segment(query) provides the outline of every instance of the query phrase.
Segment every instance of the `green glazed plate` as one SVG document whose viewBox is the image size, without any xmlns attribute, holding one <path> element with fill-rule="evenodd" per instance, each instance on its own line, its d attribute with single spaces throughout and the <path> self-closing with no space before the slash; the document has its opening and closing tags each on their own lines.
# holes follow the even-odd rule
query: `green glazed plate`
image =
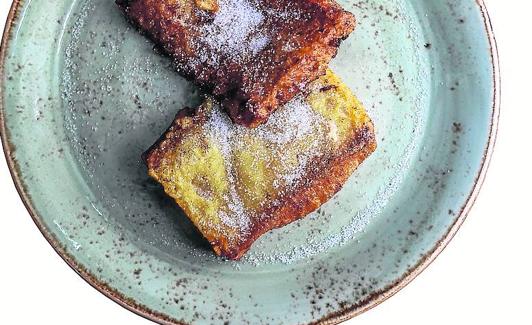
<svg viewBox="0 0 532 325">
<path fill-rule="evenodd" d="M 240 262 L 228 262 L 215 257 L 177 207 L 148 176 L 139 156 L 160 136 L 180 108 L 197 103 L 200 97 L 195 87 L 174 72 L 168 59 L 155 53 L 153 45 L 126 22 L 112 0 L 14 1 L 3 40 L 0 58 L 1 84 L 0 124 L 4 150 L 18 191 L 41 232 L 66 262 L 94 287 L 121 305 L 145 317 L 163 323 L 228 323 L 271 324 L 337 323 L 373 307 L 405 286 L 437 256 L 461 225 L 479 190 L 494 143 L 498 114 L 498 70 L 495 44 L 486 9 L 480 0 L 344 0 L 339 2 L 358 17 L 358 29 L 342 44 L 339 54 L 331 65 L 366 106 L 376 126 L 379 147 L 334 198 L 305 219 L 263 236 Z"/>
</svg>

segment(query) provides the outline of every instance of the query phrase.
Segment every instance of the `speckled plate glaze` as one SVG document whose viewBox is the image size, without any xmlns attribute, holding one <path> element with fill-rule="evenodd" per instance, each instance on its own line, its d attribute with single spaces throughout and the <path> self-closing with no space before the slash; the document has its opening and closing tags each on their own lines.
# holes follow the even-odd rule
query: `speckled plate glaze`
<svg viewBox="0 0 532 325">
<path fill-rule="evenodd" d="M 356 315 L 380 303 L 406 285 L 434 259 L 458 229 L 479 190 L 494 143 L 498 114 L 498 70 L 495 44 L 484 3 L 471 0 L 389 0 L 341 1 L 344 7 L 355 13 L 359 23 L 357 30 L 343 45 L 332 67 L 362 100 L 376 124 L 379 150 L 365 162 L 336 197 L 307 218 L 262 237 L 242 261 L 228 262 L 215 257 L 175 204 L 147 176 L 139 155 L 157 139 L 181 107 L 199 102 L 197 89 L 172 71 L 169 60 L 154 52 L 151 44 L 127 24 L 112 0 L 14 1 L 1 48 L 1 130 L 4 149 L 17 189 L 40 230 L 65 261 L 93 286 L 118 303 L 143 316 L 162 323 L 230 323 L 269 324 L 336 323 Z"/>
</svg>

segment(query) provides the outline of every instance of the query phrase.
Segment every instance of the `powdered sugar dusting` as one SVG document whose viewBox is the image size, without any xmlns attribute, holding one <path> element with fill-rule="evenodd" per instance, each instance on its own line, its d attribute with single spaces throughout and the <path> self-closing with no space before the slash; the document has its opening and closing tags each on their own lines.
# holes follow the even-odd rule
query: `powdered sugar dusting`
<svg viewBox="0 0 532 325">
<path fill-rule="evenodd" d="M 213 49 L 218 49 L 224 52 L 232 52 L 234 51 L 241 52 L 248 47 L 248 38 L 264 20 L 263 14 L 247 0 L 220 0 L 220 9 L 216 14 L 212 23 L 205 26 L 202 30 L 202 36 L 206 39 L 206 43 Z"/>
<path fill-rule="evenodd" d="M 258 136 L 276 144 L 285 144 L 291 141 L 303 138 L 313 132 L 316 126 L 316 119 L 320 118 L 304 100 L 302 96 L 298 96 L 287 104 L 277 113 L 272 115 L 266 124 L 257 128 L 256 132 Z M 241 128 L 245 131 L 246 129 Z"/>
<path fill-rule="evenodd" d="M 229 213 L 222 212 L 219 217 L 223 224 L 231 228 L 235 228 L 244 233 L 248 232 L 254 218 L 260 218 L 247 211 L 237 189 L 237 182 L 233 160 L 234 151 L 241 148 L 243 139 L 253 139 L 257 140 L 268 149 L 269 154 L 282 163 L 288 159 L 285 152 L 286 145 L 300 142 L 305 143 L 298 155 L 296 164 L 290 165 L 284 165 L 278 172 L 278 181 L 274 182 L 274 186 L 282 186 L 286 189 L 296 185 L 303 177 L 308 170 L 311 159 L 318 155 L 317 146 L 327 138 L 328 131 L 328 123 L 320 114 L 314 111 L 302 96 L 298 96 L 282 108 L 276 111 L 271 117 L 268 122 L 255 129 L 251 129 L 232 123 L 220 106 L 216 104 L 214 108 L 209 113 L 208 120 L 203 128 L 205 137 L 214 141 L 222 153 L 229 184 L 229 193 L 225 199 L 228 203 Z M 261 153 L 255 153 L 264 161 L 268 161 L 268 156 L 260 157 Z M 270 204 L 273 202 L 266 202 L 263 204 Z"/>
<path fill-rule="evenodd" d="M 114 42 L 122 54 L 106 61 L 102 65 L 110 65 L 109 69 L 85 69 L 85 58 L 99 57 L 99 53 L 91 56 L 87 52 L 78 58 L 78 44 L 91 43 L 89 38 L 85 38 L 82 32 L 79 40 L 79 32 L 92 25 L 76 24 L 72 31 L 72 44 L 65 48 L 65 61 L 63 89 L 65 102 L 80 107 L 92 105 L 90 101 L 93 97 L 98 99 L 119 98 L 120 101 L 110 103 L 106 102 L 103 108 L 99 108 L 96 104 L 93 113 L 97 109 L 109 111 L 110 117 L 117 108 L 123 107 L 124 114 L 117 114 L 117 121 L 127 120 L 126 128 L 139 128 L 146 125 L 147 121 L 161 120 L 160 117 L 147 118 L 140 114 L 145 110 L 135 109 L 126 105 L 132 94 L 140 94 L 143 106 L 170 113 L 154 133 L 164 130 L 169 120 L 173 117 L 175 106 L 182 106 L 181 102 L 176 105 L 171 100 L 165 101 L 161 108 L 149 98 L 143 98 L 143 93 L 151 94 L 158 100 L 161 90 L 149 80 L 167 78 L 161 71 L 169 70 L 167 65 L 159 67 L 155 56 L 146 56 L 144 52 L 130 54 L 131 48 L 123 47 L 123 42 L 118 34 L 125 31 L 128 38 L 134 38 L 137 33 L 131 29 L 130 33 L 125 26 L 116 33 L 115 22 L 122 21 L 115 16 L 111 16 L 114 23 L 110 25 L 109 32 L 115 35 Z M 322 208 L 322 213 L 312 214 L 304 220 L 296 225 L 292 225 L 267 235 L 255 243 L 253 248 L 241 262 L 228 262 L 237 268 L 241 265 L 245 270 L 247 266 L 268 264 L 291 263 L 298 261 L 305 261 L 306 258 L 328 252 L 335 247 L 356 242 L 360 235 L 371 221 L 382 212 L 383 207 L 387 206 L 387 200 L 401 184 L 404 175 L 404 171 L 398 171 L 394 178 L 386 178 L 377 194 L 369 196 L 367 201 L 363 199 L 360 207 L 352 210 L 350 204 L 341 195 Z M 88 156 L 82 164 L 87 164 L 89 169 L 86 179 L 90 180 L 94 179 L 95 183 L 90 185 L 95 193 L 99 193 L 103 196 L 107 195 L 99 209 L 107 216 L 106 208 L 111 210 L 113 217 L 110 221 L 117 220 L 117 224 L 134 229 L 139 232 L 131 236 L 145 248 L 156 247 L 156 255 L 163 251 L 167 260 L 185 260 L 181 256 L 192 257 L 195 264 L 210 263 L 217 261 L 211 252 L 203 247 L 197 248 L 194 244 L 180 229 L 189 229 L 184 225 L 171 226 L 175 224 L 175 210 L 165 210 L 155 205 L 148 210 L 140 204 L 140 200 L 116 200 L 111 194 L 116 191 L 116 187 L 111 187 L 114 181 L 105 182 L 112 177 L 100 177 L 102 170 L 113 170 L 109 168 L 116 159 L 117 150 L 123 150 L 123 145 L 118 149 L 107 143 L 105 149 L 110 151 L 105 161 L 100 157 L 92 157 L 92 152 L 97 152 L 96 149 L 87 152 Z M 404 149 L 404 159 L 396 160 L 391 160 L 390 165 L 387 169 L 409 169 L 410 159 L 417 146 L 414 139 L 420 136 L 423 126 L 423 119 L 418 116 L 420 107 L 425 107 L 416 103 L 412 110 L 404 113 L 413 115 L 414 124 L 418 125 L 414 131 L 405 129 L 405 138 L 412 139 L 412 144 L 407 148 L 401 147 L 401 153 Z M 365 81 L 354 82 L 352 89 L 357 91 L 375 120 L 377 131 L 384 130 L 384 126 L 388 120 L 380 110 L 382 106 L 373 107 L 369 104 L 373 98 L 364 93 Z M 71 120 L 67 121 L 67 127 L 72 128 L 71 134 L 79 134 L 77 128 L 89 130 L 94 126 L 101 130 L 106 128 L 101 124 L 84 124 L 83 115 L 78 111 L 72 110 L 68 115 Z M 140 153 L 150 145 L 147 133 L 142 133 L 143 143 L 137 146 L 138 138 L 129 134 L 120 136 L 137 147 L 129 147 L 125 149 L 133 152 L 132 156 L 135 161 Z M 385 142 L 379 142 L 379 149 L 365 165 L 362 171 L 364 176 L 355 178 L 362 186 L 372 183 L 366 179 L 366 171 L 373 169 L 372 161 L 387 148 L 388 138 Z M 121 219 L 122 207 L 126 207 L 124 214 L 133 211 L 148 211 L 148 216 L 157 216 L 157 221 L 152 224 L 149 218 L 143 219 L 138 215 L 133 219 Z M 97 87 L 93 88 L 77 75 L 77 71 L 83 72 L 88 70 L 95 75 Z M 170 79 L 171 87 L 162 89 L 162 96 L 181 98 L 181 93 L 175 94 L 175 85 L 174 79 Z M 227 213 L 220 216 L 225 224 L 237 226 L 242 220 L 234 219 L 234 213 Z M 121 186 L 129 180 L 133 183 L 144 177 L 123 172 L 124 178 L 115 182 Z M 128 91 L 122 97 L 116 90 L 119 84 L 117 78 L 126 82 Z M 80 11 L 81 15 L 76 17 L 76 21 L 84 21 L 86 17 L 95 16 L 92 11 L 87 12 L 86 8 Z M 148 191 L 135 187 L 127 187 L 126 191 L 140 195 Z M 274 132 L 270 136 L 281 144 L 287 141 Z M 141 81 L 148 80 L 148 90 L 140 89 Z M 335 213 L 347 210 L 350 214 L 344 218 Z M 362 32 L 355 35 L 364 34 L 364 28 L 369 29 L 370 23 L 361 25 Z M 297 177 L 297 169 L 306 164 L 303 157 L 298 157 L 302 162 L 299 167 L 294 169 Z M 199 194 L 208 198 L 212 193 L 206 191 Z M 330 138 L 334 137 L 335 132 L 333 128 L 329 128 Z M 76 151 L 82 149 L 82 143 L 74 145 Z M 108 129 L 112 132 L 118 131 L 115 124 Z M 410 26 L 411 22 L 401 20 L 403 26 Z M 344 80 L 349 81 L 360 76 L 349 77 L 344 76 Z M 101 162 L 105 162 L 108 168 L 99 168 Z M 369 36 L 374 29 L 379 29 L 379 25 L 367 31 Z M 281 182 L 292 178 L 287 173 Z M 124 60 L 123 57 L 132 56 L 135 60 Z M 293 134 L 306 134 L 304 130 L 299 130 Z M 419 44 L 419 40 L 412 36 L 413 43 Z M 412 99 L 405 97 L 405 102 L 414 103 Z M 108 46 L 101 50 L 109 51 L 113 48 Z M 393 67 L 396 61 L 391 60 L 389 65 Z M 113 87 L 114 91 L 108 94 L 109 87 Z M 354 52 L 346 51 L 350 58 Z M 78 89 L 86 89 L 91 92 L 82 92 Z M 153 139 L 160 134 L 150 134 Z M 340 52 L 339 61 L 345 56 Z M 151 48 L 151 44 L 147 44 L 146 51 Z M 226 118 L 225 113 L 220 112 L 220 116 Z M 421 48 L 420 52 L 425 53 L 427 49 Z M 139 37 L 139 44 L 143 45 L 142 39 Z M 367 77 L 371 81 L 378 77 Z M 99 47 L 92 46 L 98 53 Z M 297 125 L 303 129 L 309 126 Z M 344 69 L 352 69 L 349 64 Z M 380 96 L 375 96 L 375 100 L 380 100 Z M 222 127 L 225 123 L 215 123 Z M 418 60 L 412 55 L 412 61 Z M 121 73 L 115 74 L 116 68 Z M 300 123 L 306 118 L 299 118 Z M 391 185 L 385 182 L 392 180 Z M 103 52 L 100 56 L 108 56 Z M 287 45 L 287 51 L 292 48 Z M 185 89 L 185 94 L 191 93 Z M 338 68 L 336 72 L 343 72 Z M 84 2 L 93 5 L 93 2 Z M 416 81 L 411 84 L 418 85 Z M 370 83 L 373 88 L 375 83 Z M 420 93 L 420 98 L 425 95 Z M 299 110 L 304 115 L 304 110 Z M 73 141 L 77 140 L 73 135 Z M 419 30 L 412 33 L 417 34 Z M 168 218 L 164 217 L 166 212 Z M 425 88 L 420 86 L 420 90 Z M 236 210 L 237 206 L 232 207 Z M 125 193 L 122 198 L 126 197 Z"/>
<path fill-rule="evenodd" d="M 360 234 L 364 232 L 370 222 L 385 209 L 389 201 L 399 189 L 412 163 L 412 159 L 419 148 L 418 140 L 422 135 L 425 124 L 423 112 L 428 94 L 423 84 L 426 76 L 428 66 L 424 65 L 420 55 L 423 51 L 424 41 L 419 38 L 420 32 L 416 24 L 407 17 L 399 14 L 398 18 L 403 20 L 404 25 L 408 27 L 408 38 L 412 40 L 415 48 L 413 62 L 419 67 L 411 82 L 417 85 L 418 93 L 410 99 L 413 105 L 412 111 L 408 112 L 412 119 L 413 129 L 407 133 L 410 140 L 405 147 L 402 156 L 388 168 L 394 171 L 390 178 L 379 188 L 373 198 L 363 207 L 357 211 L 352 211 L 352 216 L 341 226 L 330 233 L 319 236 L 308 236 L 304 243 L 282 245 L 273 247 L 269 246 L 270 249 L 253 249 L 245 255 L 240 263 L 250 263 L 257 266 L 265 264 L 291 264 L 329 251 L 335 248 L 357 241 Z M 393 0 L 393 5 L 401 12 L 406 12 L 399 2 Z M 334 128 L 329 128 L 332 138 L 335 132 Z M 335 206 L 334 200 L 328 203 Z M 327 215 L 319 215 L 320 219 Z M 324 219 L 324 223 L 330 222 Z"/>
<path fill-rule="evenodd" d="M 266 18 L 263 13 L 252 0 L 220 0 L 219 5 L 220 9 L 215 14 L 212 22 L 201 27 L 199 31 L 200 37 L 197 43 L 198 52 L 202 61 L 216 65 L 222 57 L 227 57 L 237 62 L 240 62 L 258 54 L 263 49 L 267 46 L 270 41 L 269 31 L 262 27 Z"/>
<path fill-rule="evenodd" d="M 260 5 L 258 0 L 219 0 L 219 9 L 216 13 L 208 12 L 199 13 L 207 22 L 199 26 L 197 35 L 191 45 L 199 55 L 190 61 L 195 64 L 205 64 L 216 67 L 227 62 L 241 64 L 245 64 L 257 58 L 260 54 L 274 40 L 278 41 L 281 36 L 275 31 L 276 26 L 282 26 L 297 21 L 304 21 L 311 18 L 311 13 L 302 11 L 298 8 L 274 8 L 264 4 Z M 287 52 L 295 50 L 297 46 L 288 38 L 282 49 Z"/>
<path fill-rule="evenodd" d="M 228 204 L 230 215 L 222 211 L 219 215 L 222 223 L 231 228 L 238 229 L 244 233 L 248 232 L 251 222 L 251 218 L 246 212 L 242 201 L 236 190 L 234 173 L 228 159 L 225 159 L 226 172 L 230 186 L 229 189 L 229 195 L 225 199 Z M 224 115 L 219 109 L 215 109 L 210 117 L 206 136 L 212 139 L 218 139 L 218 144 L 224 158 L 230 158 L 233 150 L 231 142 L 227 140 L 226 135 L 231 134 L 232 127 L 231 122 L 228 117 Z"/>
</svg>

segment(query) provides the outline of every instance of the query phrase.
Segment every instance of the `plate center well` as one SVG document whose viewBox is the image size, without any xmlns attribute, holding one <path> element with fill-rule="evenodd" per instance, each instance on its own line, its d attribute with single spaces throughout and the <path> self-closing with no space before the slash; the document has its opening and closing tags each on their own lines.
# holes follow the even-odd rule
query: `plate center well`
<svg viewBox="0 0 532 325">
<path fill-rule="evenodd" d="M 120 226 L 128 238 L 144 249 L 164 258 L 182 260 L 199 255 L 206 264 L 219 262 L 180 210 L 148 176 L 140 155 L 164 132 L 180 108 L 197 105 L 200 99 L 196 87 L 176 74 L 169 60 L 153 51 L 153 44 L 129 25 L 113 1 L 103 0 L 78 1 L 67 27 L 72 32 L 64 40 L 62 84 L 67 133 L 80 170 L 94 197 L 95 206 L 107 220 Z M 396 192 L 416 154 L 422 138 L 430 86 L 429 67 L 424 40 L 412 9 L 401 1 L 372 0 L 363 3 L 343 2 L 344 7 L 358 17 L 357 30 L 345 41 L 331 67 L 349 86 L 364 104 L 375 123 L 379 148 L 356 172 L 341 192 L 319 210 L 302 220 L 263 236 L 239 264 L 291 263 L 357 240 L 369 223 L 379 217 L 387 202 Z M 396 39 L 408 39 L 412 41 L 399 43 Z"/>
</svg>

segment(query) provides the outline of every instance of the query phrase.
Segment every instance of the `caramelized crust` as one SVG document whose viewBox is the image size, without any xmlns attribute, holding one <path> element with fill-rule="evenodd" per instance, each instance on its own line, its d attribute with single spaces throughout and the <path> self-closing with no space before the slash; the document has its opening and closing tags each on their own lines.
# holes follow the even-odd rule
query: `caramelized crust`
<svg viewBox="0 0 532 325">
<path fill-rule="evenodd" d="M 377 146 L 374 137 L 373 125 L 367 125 L 358 131 L 356 137 L 351 143 L 347 143 L 341 154 L 335 155 L 323 161 L 315 161 L 316 165 L 320 167 L 320 172 L 310 171 L 306 177 L 307 181 L 296 188 L 289 196 L 285 196 L 277 205 L 266 212 L 270 217 L 262 223 L 257 223 L 247 239 L 236 248 L 222 247 L 219 252 L 215 249 L 218 254 L 230 259 L 238 260 L 247 252 L 255 240 L 272 229 L 280 228 L 304 217 L 316 210 L 341 190 L 345 183 L 361 163 L 374 152 Z"/>
<path fill-rule="evenodd" d="M 376 148 L 373 124 L 360 104 L 345 85 L 332 72 L 328 73 L 310 85 L 310 92 L 306 98 L 297 97 L 273 114 L 267 123 L 255 129 L 246 128 L 231 123 L 215 102 L 208 100 L 197 109 L 185 109 L 179 112 L 173 124 L 161 138 L 144 155 L 150 176 L 161 183 L 166 193 L 176 201 L 218 254 L 229 259 L 239 259 L 261 235 L 275 228 L 281 227 L 301 218 L 315 210 L 337 193 L 353 172 Z"/>
<path fill-rule="evenodd" d="M 172 57 L 179 72 L 213 94 L 222 104 L 235 123 L 251 127 L 255 127 L 265 122 L 273 111 L 290 100 L 310 83 L 325 73 L 328 63 L 336 55 L 339 44 L 353 31 L 355 24 L 354 16 L 340 7 L 334 0 L 198 0 L 116 0 L 131 22 L 154 41 L 165 52 Z"/>
</svg>

